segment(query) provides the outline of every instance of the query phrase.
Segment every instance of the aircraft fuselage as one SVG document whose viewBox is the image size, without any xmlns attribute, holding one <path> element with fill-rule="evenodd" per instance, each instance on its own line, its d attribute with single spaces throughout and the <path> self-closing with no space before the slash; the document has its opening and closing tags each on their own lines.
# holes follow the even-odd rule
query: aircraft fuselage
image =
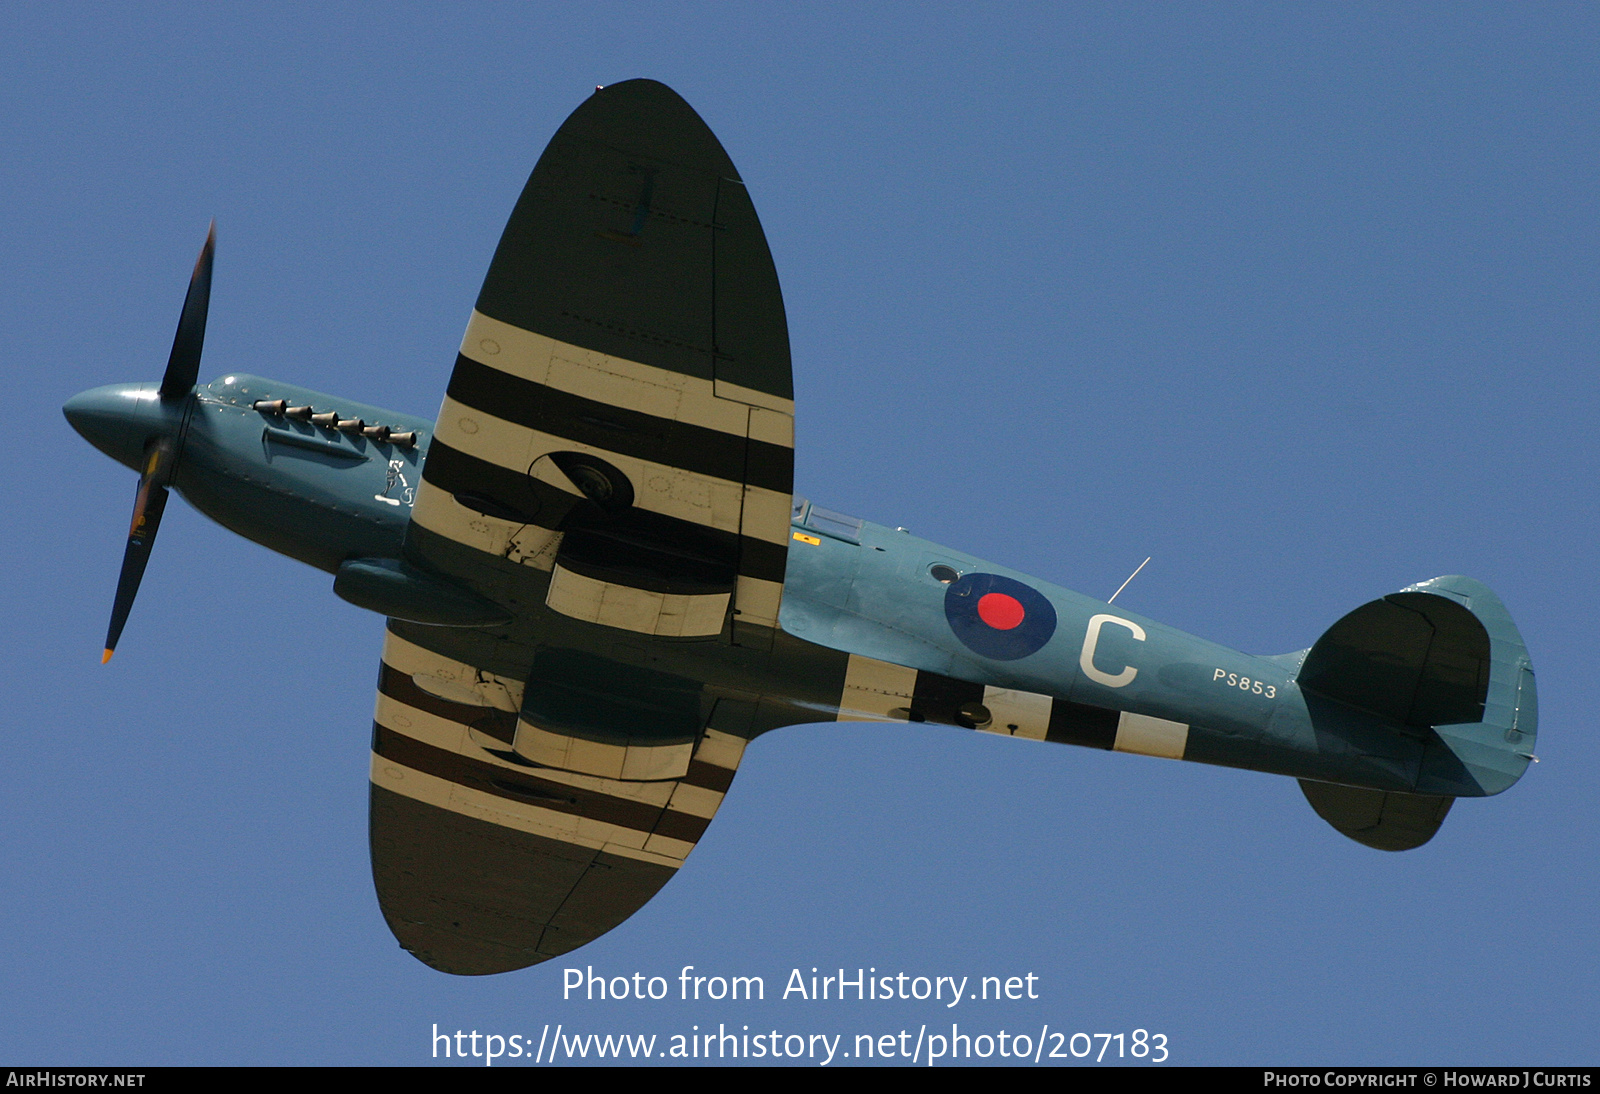
<svg viewBox="0 0 1600 1094">
<path fill-rule="evenodd" d="M 1481 796 L 1507 787 L 1468 771 L 1429 731 L 1409 728 L 1302 690 L 1295 680 L 1306 652 L 1266 657 L 1241 653 L 1107 604 L 896 530 L 830 513 L 797 499 L 777 640 L 771 649 L 742 651 L 714 639 L 672 640 L 673 657 L 652 667 L 730 693 L 762 697 L 753 731 L 824 719 L 932 721 L 1008 735 L 1211 763 L 1375 789 L 1455 796 Z M 116 385 L 87 392 L 67 404 L 68 418 L 101 451 L 137 470 L 149 435 L 178 431 L 181 448 L 173 486 L 200 511 L 242 536 L 332 574 L 353 559 L 398 560 L 432 430 L 429 420 L 237 373 L 215 381 L 177 411 L 155 399 L 153 385 Z M 546 612 L 541 638 L 599 661 L 638 661 L 627 635 Z M 347 428 L 255 409 L 272 399 L 310 408 Z M 349 427 L 353 419 L 416 435 L 414 444 L 396 445 Z M 846 653 L 843 681 L 833 668 Z"/>
<path fill-rule="evenodd" d="M 86 392 L 67 404 L 67 417 L 97 448 L 138 471 L 146 438 L 162 426 L 180 429 L 178 466 L 172 485 L 197 509 L 240 536 L 331 573 L 349 558 L 398 558 L 432 422 L 256 376 L 235 373 L 196 390 L 196 399 L 175 411 L 155 399 L 155 385 L 113 385 Z M 252 410 L 254 402 L 269 397 L 314 410 L 417 434 L 416 444 L 405 447 L 381 442 L 361 434 Z M 164 417 L 186 412 L 187 423 L 167 423 Z"/>
</svg>

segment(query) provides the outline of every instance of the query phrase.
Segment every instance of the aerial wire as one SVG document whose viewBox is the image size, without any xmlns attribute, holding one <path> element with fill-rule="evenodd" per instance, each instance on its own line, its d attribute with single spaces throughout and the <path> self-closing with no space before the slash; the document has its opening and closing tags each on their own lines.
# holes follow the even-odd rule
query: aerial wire
<svg viewBox="0 0 1600 1094">
<path fill-rule="evenodd" d="M 1148 563 L 1153 556 L 1150 556 L 1145 559 L 1110 597 L 1107 602 L 1109 604 L 1115 601 L 1116 598 Z"/>
</svg>

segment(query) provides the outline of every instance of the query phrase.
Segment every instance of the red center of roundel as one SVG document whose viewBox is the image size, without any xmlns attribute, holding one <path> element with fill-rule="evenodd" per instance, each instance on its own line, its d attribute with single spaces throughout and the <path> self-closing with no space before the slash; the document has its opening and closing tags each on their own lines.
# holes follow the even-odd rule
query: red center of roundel
<svg viewBox="0 0 1600 1094">
<path fill-rule="evenodd" d="M 983 622 L 989 626 L 998 630 L 1008 630 L 1013 629 L 1022 623 L 1025 616 L 1025 610 L 1022 604 L 1014 597 L 1001 593 L 990 593 L 981 597 L 977 606 L 978 613 Z"/>
</svg>

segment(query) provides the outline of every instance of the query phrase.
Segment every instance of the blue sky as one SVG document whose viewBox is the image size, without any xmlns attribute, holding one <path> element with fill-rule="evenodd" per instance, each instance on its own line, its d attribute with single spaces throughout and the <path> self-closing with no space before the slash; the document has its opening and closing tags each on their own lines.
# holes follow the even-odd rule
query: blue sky
<svg viewBox="0 0 1600 1094">
<path fill-rule="evenodd" d="M 1597 13 L 1579 5 L 825 6 L 753 12 L 723 5 L 8 6 L 0 9 L 0 268 L 12 506 L 0 533 L 6 712 L 0 723 L 0 1059 L 31 1063 L 427 1063 L 431 1031 L 684 1033 L 719 1025 L 845 1036 L 933 1029 L 1165 1033 L 1175 1063 L 1596 1063 L 1596 627 Z M 1289 779 L 916 726 L 826 725 L 785 729 L 753 744 L 721 813 L 681 874 L 632 921 L 566 960 L 493 979 L 449 979 L 398 951 L 375 906 L 366 852 L 367 748 L 382 621 L 333 597 L 328 576 L 264 551 L 174 502 L 115 662 L 97 664 L 136 480 L 72 434 L 58 406 L 81 388 L 160 378 L 193 258 L 214 215 L 219 254 L 202 377 L 252 371 L 403 411 L 432 414 L 503 221 L 546 140 L 594 86 L 639 75 L 667 81 L 713 126 L 752 190 L 784 283 L 797 376 L 799 489 L 819 501 L 1104 598 L 1147 556 L 1154 557 L 1118 604 L 1251 653 L 1301 649 L 1355 605 L 1434 574 L 1467 573 L 1495 587 L 1524 631 L 1541 685 L 1541 764 L 1501 798 L 1459 802 L 1433 843 L 1400 856 L 1360 848 L 1322 824 Z M 791 969 L 1038 978 L 1040 999 L 941 1006 L 778 1000 Z M 562 967 L 621 975 L 763 975 L 763 1004 L 563 1002 Z"/>
</svg>

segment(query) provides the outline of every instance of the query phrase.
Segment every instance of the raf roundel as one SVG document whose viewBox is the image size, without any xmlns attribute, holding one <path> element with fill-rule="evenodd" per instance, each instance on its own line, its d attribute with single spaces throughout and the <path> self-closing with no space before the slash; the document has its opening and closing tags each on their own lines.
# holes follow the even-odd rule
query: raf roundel
<svg viewBox="0 0 1600 1094">
<path fill-rule="evenodd" d="M 995 574 L 971 573 L 948 585 L 944 606 L 947 620 L 956 637 L 973 652 L 994 660 L 1016 660 L 1036 652 L 1048 642 L 1056 629 L 1057 619 L 1054 607 L 1041 593 L 1024 583 Z"/>
</svg>

